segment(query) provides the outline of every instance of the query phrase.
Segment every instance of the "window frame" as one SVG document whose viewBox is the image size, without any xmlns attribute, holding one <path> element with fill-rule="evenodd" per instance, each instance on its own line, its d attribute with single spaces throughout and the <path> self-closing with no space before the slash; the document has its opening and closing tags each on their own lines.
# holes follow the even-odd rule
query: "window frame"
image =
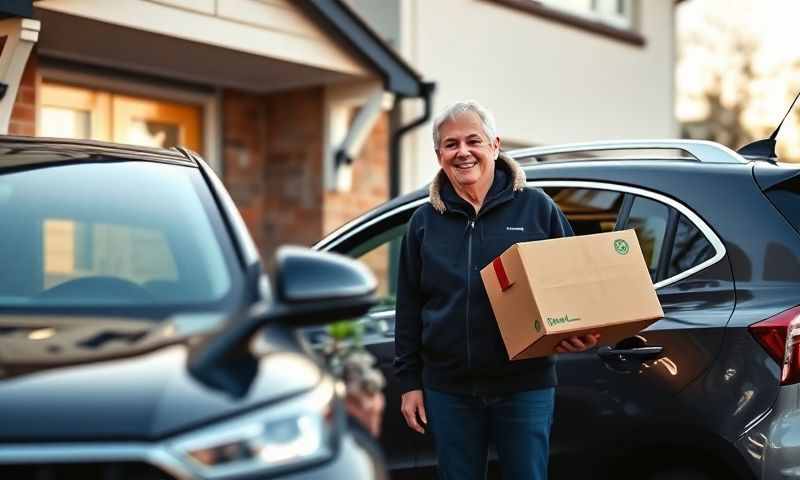
<svg viewBox="0 0 800 480">
<path fill-rule="evenodd" d="M 605 21 L 599 16 L 589 15 L 581 15 L 572 11 L 554 5 L 533 0 L 484 0 L 508 7 L 571 27 L 603 36 L 638 47 L 643 47 L 647 44 L 644 36 L 636 30 L 639 11 L 638 5 L 630 3 L 631 17 L 630 25 L 626 27 L 620 26 L 618 22 L 613 21 Z"/>
<path fill-rule="evenodd" d="M 665 274 L 660 265 L 654 288 L 657 290 L 680 281 L 712 266 L 724 258 L 727 253 L 724 243 L 704 220 L 687 206 L 663 194 L 637 187 L 606 182 L 563 180 L 537 180 L 525 182 L 529 188 L 545 187 L 597 189 L 618 191 L 626 195 L 618 216 L 618 225 L 625 225 L 635 196 L 647 198 L 665 205 L 670 209 L 670 218 L 674 215 L 676 219 L 668 223 L 667 232 L 673 231 L 673 244 L 674 242 L 674 227 L 676 224 L 680 213 L 701 232 L 714 249 L 715 253 L 713 257 L 693 267 L 668 278 L 662 278 Z M 372 232 L 380 231 L 397 226 L 397 214 L 410 218 L 416 208 L 428 202 L 429 197 L 425 196 L 397 206 L 370 219 L 367 213 L 335 231 L 315 245 L 314 249 L 326 251 L 342 251 L 342 249 L 352 249 L 362 235 Z M 669 247 L 661 250 L 663 256 L 668 249 L 671 255 L 672 248 L 670 243 Z"/>
</svg>

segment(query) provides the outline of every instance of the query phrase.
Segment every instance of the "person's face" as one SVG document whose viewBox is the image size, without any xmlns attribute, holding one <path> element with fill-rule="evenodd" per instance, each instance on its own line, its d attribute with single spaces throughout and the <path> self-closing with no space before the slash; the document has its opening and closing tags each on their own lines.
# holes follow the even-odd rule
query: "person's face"
<svg viewBox="0 0 800 480">
<path fill-rule="evenodd" d="M 472 112 L 463 112 L 453 119 L 449 119 L 440 125 L 439 130 L 440 140 L 436 150 L 439 163 L 450 181 L 454 186 L 467 187 L 489 181 L 492 177 L 495 165 L 495 159 L 499 152 L 500 144 L 499 138 L 489 139 L 484 132 L 478 115 Z"/>
</svg>

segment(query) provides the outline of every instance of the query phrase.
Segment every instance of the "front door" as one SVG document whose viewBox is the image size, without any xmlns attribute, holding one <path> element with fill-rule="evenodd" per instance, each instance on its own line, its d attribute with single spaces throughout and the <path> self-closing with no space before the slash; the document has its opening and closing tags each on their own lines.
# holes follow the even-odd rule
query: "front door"
<svg viewBox="0 0 800 480">
<path fill-rule="evenodd" d="M 170 148 L 178 144 L 202 153 L 201 129 L 202 113 L 201 107 L 152 98 L 124 95 L 108 91 L 50 82 L 44 82 L 41 89 L 41 103 L 38 136 L 89 139 L 152 147 Z"/>
</svg>

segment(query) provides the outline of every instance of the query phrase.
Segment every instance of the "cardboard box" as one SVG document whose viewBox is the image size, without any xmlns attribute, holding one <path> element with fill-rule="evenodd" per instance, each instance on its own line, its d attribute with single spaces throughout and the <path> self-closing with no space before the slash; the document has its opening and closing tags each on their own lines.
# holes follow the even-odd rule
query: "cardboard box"
<svg viewBox="0 0 800 480">
<path fill-rule="evenodd" d="M 520 243 L 514 245 L 481 270 L 481 276 L 510 359 L 515 360 L 551 355 L 559 342 L 568 336 L 600 332 L 600 345 L 612 345 L 639 332 L 662 317 L 663 312 L 657 297 L 634 230 L 626 230 L 598 234 Z"/>
</svg>

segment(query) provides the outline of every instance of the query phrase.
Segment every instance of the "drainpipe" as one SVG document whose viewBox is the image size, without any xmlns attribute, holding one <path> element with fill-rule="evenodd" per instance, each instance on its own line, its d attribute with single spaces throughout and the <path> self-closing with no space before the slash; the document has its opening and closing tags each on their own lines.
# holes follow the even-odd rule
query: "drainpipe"
<svg viewBox="0 0 800 480">
<path fill-rule="evenodd" d="M 401 169 L 401 141 L 403 136 L 413 129 L 426 122 L 430 119 L 432 110 L 432 96 L 435 90 L 436 84 L 433 82 L 423 82 L 421 85 L 422 91 L 420 96 L 424 98 L 425 104 L 425 110 L 422 116 L 414 120 L 410 123 L 396 129 L 395 128 L 400 122 L 400 104 L 403 99 L 413 97 L 402 97 L 398 95 L 392 110 L 392 119 L 393 131 L 390 142 L 390 198 L 394 198 L 400 195 Z"/>
</svg>

